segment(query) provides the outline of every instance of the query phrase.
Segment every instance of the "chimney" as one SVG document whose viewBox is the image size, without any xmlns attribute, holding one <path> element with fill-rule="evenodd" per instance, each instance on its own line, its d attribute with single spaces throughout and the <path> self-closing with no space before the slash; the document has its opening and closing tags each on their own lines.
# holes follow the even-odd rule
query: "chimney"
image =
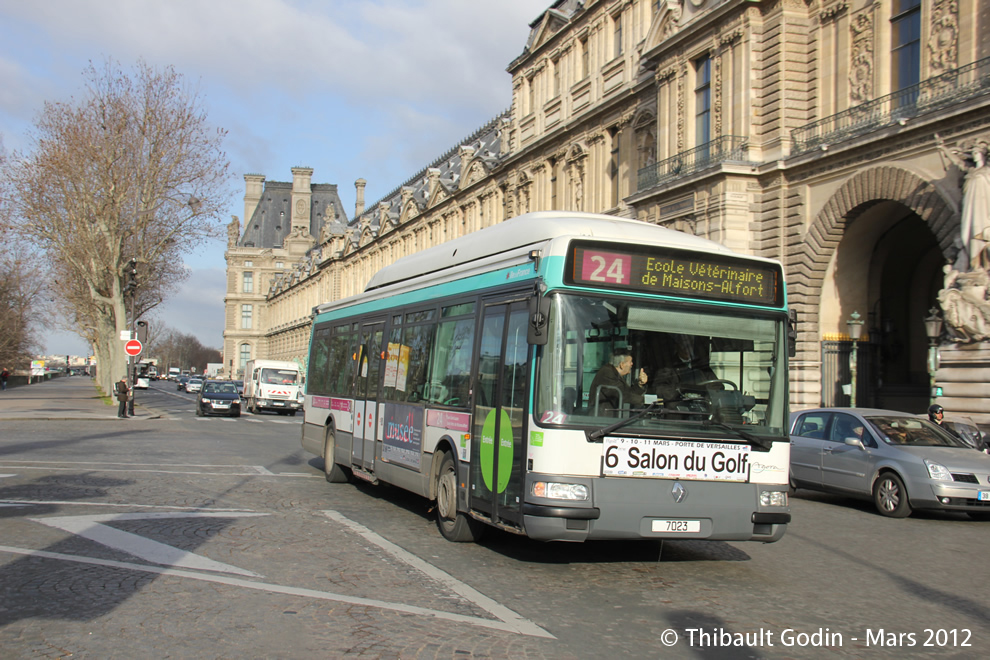
<svg viewBox="0 0 990 660">
<path fill-rule="evenodd" d="M 262 199 L 265 179 L 265 175 L 253 174 L 246 174 L 244 177 L 245 184 L 244 207 L 244 219 L 245 227 L 247 227 L 252 219 L 255 210 Z"/>
<path fill-rule="evenodd" d="M 356 196 L 355 213 L 355 218 L 359 217 L 364 212 L 365 208 L 364 190 L 367 182 L 363 179 L 359 179 L 355 181 Z"/>
</svg>

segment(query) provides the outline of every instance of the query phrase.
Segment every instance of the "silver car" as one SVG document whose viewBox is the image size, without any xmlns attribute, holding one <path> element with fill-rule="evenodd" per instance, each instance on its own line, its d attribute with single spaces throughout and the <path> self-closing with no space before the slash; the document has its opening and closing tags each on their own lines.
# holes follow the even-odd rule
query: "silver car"
<svg viewBox="0 0 990 660">
<path fill-rule="evenodd" d="M 791 486 L 871 499 L 882 516 L 907 517 L 915 509 L 961 511 L 978 520 L 990 520 L 990 456 L 971 448 L 958 438 L 927 420 L 908 413 L 877 409 L 827 408 L 797 411 L 790 415 Z"/>
</svg>

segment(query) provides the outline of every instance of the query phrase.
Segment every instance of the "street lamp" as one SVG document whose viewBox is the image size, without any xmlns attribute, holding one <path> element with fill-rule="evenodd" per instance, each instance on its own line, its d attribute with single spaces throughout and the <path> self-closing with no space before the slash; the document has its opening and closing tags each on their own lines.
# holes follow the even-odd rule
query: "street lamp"
<svg viewBox="0 0 990 660">
<path fill-rule="evenodd" d="M 851 347 L 849 359 L 849 366 L 851 378 L 850 391 L 850 407 L 855 408 L 857 396 L 857 377 L 858 355 L 857 347 L 862 331 L 863 321 L 857 311 L 854 311 L 847 321 L 848 333 L 851 340 Z"/>
<path fill-rule="evenodd" d="M 937 394 L 936 385 L 936 372 L 939 366 L 939 360 L 937 344 L 942 332 L 943 324 L 943 319 L 939 316 L 938 311 L 935 307 L 932 307 L 924 321 L 927 336 L 929 340 L 929 344 L 928 367 L 930 379 L 930 403 L 934 403 Z"/>
</svg>

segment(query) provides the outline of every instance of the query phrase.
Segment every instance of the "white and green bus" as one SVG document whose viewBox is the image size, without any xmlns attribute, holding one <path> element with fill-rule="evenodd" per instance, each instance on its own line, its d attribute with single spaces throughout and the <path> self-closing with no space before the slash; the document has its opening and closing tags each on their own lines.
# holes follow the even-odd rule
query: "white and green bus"
<svg viewBox="0 0 990 660">
<path fill-rule="evenodd" d="M 633 220 L 581 213 L 543 212 L 526 214 L 401 259 L 377 272 L 363 294 L 315 307 L 301 445 L 323 459 L 328 482 L 356 479 L 395 485 L 436 501 L 438 530 L 451 541 L 474 541 L 488 525 L 542 540 L 699 538 L 772 542 L 781 538 L 790 519 L 786 294 L 779 262 L 737 254 L 711 241 Z"/>
</svg>

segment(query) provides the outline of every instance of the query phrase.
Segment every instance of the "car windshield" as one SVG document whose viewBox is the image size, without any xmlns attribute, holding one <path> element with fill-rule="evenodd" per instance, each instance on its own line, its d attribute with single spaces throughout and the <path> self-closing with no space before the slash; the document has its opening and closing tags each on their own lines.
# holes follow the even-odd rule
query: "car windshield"
<svg viewBox="0 0 990 660">
<path fill-rule="evenodd" d="M 214 394 L 221 393 L 236 394 L 237 392 L 236 386 L 232 383 L 208 383 L 203 387 L 204 394 Z"/>
<path fill-rule="evenodd" d="M 871 416 L 866 418 L 877 432 L 883 441 L 890 445 L 911 446 L 933 446 L 968 447 L 961 440 L 927 420 L 907 417 L 891 416 Z"/>
<path fill-rule="evenodd" d="M 784 363 L 785 325 L 783 315 L 764 314 L 727 308 L 698 308 L 631 298 L 556 294 L 552 298 L 548 344 L 542 350 L 536 386 L 536 416 L 542 425 L 561 425 L 597 429 L 610 426 L 623 419 L 631 420 L 622 432 L 673 433 L 688 431 L 725 436 L 725 424 L 763 438 L 780 438 L 786 431 L 787 374 Z M 616 366 L 624 352 L 632 357 L 631 371 Z M 647 376 L 645 389 L 634 387 L 642 368 Z M 652 403 L 656 404 L 645 415 L 632 419 Z"/>
</svg>

